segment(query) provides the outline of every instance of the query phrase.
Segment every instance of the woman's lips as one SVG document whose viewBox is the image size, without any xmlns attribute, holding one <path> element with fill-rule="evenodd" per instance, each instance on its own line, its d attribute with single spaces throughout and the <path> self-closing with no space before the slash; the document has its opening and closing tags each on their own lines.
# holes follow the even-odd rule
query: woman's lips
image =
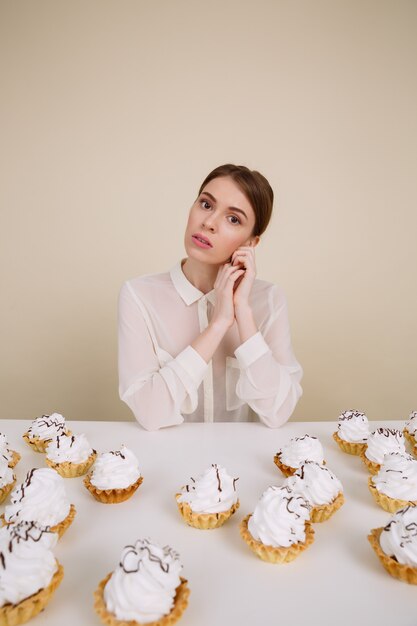
<svg viewBox="0 0 417 626">
<path fill-rule="evenodd" d="M 193 234 L 192 239 L 194 242 L 198 247 L 207 249 L 212 247 L 210 244 L 203 241 L 198 238 L 198 236 L 194 235 Z"/>
</svg>

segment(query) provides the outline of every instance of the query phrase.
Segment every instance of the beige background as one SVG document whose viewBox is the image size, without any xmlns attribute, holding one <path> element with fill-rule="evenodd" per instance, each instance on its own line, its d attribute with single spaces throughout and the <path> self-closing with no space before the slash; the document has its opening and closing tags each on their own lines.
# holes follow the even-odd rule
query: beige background
<svg viewBox="0 0 417 626">
<path fill-rule="evenodd" d="M 69 419 L 132 419 L 130 411 L 118 398 L 116 315 L 117 292 L 125 278 L 166 270 L 184 255 L 183 236 L 187 213 L 206 174 L 220 163 L 235 162 L 262 171 L 277 193 L 273 222 L 258 249 L 258 276 L 282 284 L 288 297 L 294 349 L 304 369 L 303 395 L 293 419 L 334 420 L 343 408 L 360 408 L 372 419 L 405 419 L 417 405 L 416 177 L 417 147 L 417 2 L 401 0 L 300 1 L 96 0 L 2 0 L 0 4 L 1 136 L 1 310 L 1 418 L 33 418 L 42 413 L 61 412 Z"/>
</svg>

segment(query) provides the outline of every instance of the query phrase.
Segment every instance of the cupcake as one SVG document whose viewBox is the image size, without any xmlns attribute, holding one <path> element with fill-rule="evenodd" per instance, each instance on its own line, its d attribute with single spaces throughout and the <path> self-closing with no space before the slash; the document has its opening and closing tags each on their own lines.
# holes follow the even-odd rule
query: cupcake
<svg viewBox="0 0 417 626">
<path fill-rule="evenodd" d="M 310 506 L 307 500 L 301 495 L 293 492 L 289 487 L 285 485 L 281 487 L 270 486 L 262 495 L 255 508 L 254 512 L 243 519 L 240 525 L 240 533 L 243 539 L 256 555 L 265 561 L 272 563 L 282 563 L 292 561 L 314 541 L 314 531 L 310 523 Z"/>
<path fill-rule="evenodd" d="M 417 506 L 411 505 L 397 511 L 386 526 L 372 530 L 368 538 L 383 566 L 390 575 L 402 581 L 412 584 L 417 584 Z"/>
<path fill-rule="evenodd" d="M 291 490 L 303 496 L 309 503 L 311 507 L 310 518 L 312 523 L 322 522 L 328 519 L 343 505 L 344 501 L 343 488 L 341 483 L 333 473 L 325 466 L 313 461 L 305 461 L 294 474 L 286 479 L 284 485 L 288 486 Z"/>
<path fill-rule="evenodd" d="M 403 432 L 406 439 L 410 442 L 413 447 L 417 445 L 417 411 L 412 411 L 409 416 L 409 418 L 405 425 Z"/>
<path fill-rule="evenodd" d="M 14 468 L 20 459 L 21 457 L 19 453 L 10 449 L 6 437 L 3 433 L 0 433 L 0 457 L 4 457 L 7 461 L 9 467 Z"/>
<path fill-rule="evenodd" d="M 224 524 L 239 507 L 239 502 L 236 490 L 236 481 L 239 479 L 230 477 L 224 468 L 215 463 L 196 479 L 191 478 L 192 484 L 182 487 L 180 493 L 176 494 L 177 505 L 180 512 L 187 524 L 199 529 L 214 529 Z"/>
<path fill-rule="evenodd" d="M 376 475 L 369 477 L 368 483 L 370 491 L 378 504 L 387 512 L 394 513 L 398 510 L 410 504 L 417 504 L 417 461 L 410 455 L 406 453 L 390 453 L 385 455 L 379 471 Z"/>
<path fill-rule="evenodd" d="M 369 435 L 365 450 L 360 455 L 371 474 L 376 474 L 379 470 L 385 454 L 392 452 L 406 453 L 405 442 L 403 433 L 399 429 L 379 428 Z"/>
<path fill-rule="evenodd" d="M 63 569 L 54 556 L 52 549 L 55 545 L 57 540 L 57 535 L 48 529 L 33 522 L 24 522 L 0 529 L 0 553 L 1 557 L 0 580 L 0 623 L 8 626 L 12 626 L 23 623 L 32 618 L 45 608 L 63 577 Z"/>
<path fill-rule="evenodd" d="M 187 606 L 190 592 L 185 579 L 180 577 L 182 567 L 177 554 L 169 546 L 161 547 L 146 539 L 140 539 L 133 545 L 128 545 L 123 549 L 120 561 L 115 570 L 102 580 L 94 594 L 94 607 L 102 621 L 110 626 L 139 626 L 143 624 L 152 624 L 152 626 L 170 626 L 179 619 Z"/>
<path fill-rule="evenodd" d="M 95 461 L 97 454 L 95 450 L 91 447 L 84 434 L 74 435 L 68 435 L 63 433 L 53 438 L 46 446 L 46 462 L 51 468 L 56 470 L 62 477 L 66 478 L 77 477 L 86 473 Z"/>
<path fill-rule="evenodd" d="M 333 434 L 333 438 L 339 446 L 341 450 L 349 454 L 358 455 L 365 449 L 367 440 L 369 433 L 369 424 L 368 419 L 365 414 L 356 410 L 346 410 L 338 417 L 338 426 L 337 431 Z"/>
<path fill-rule="evenodd" d="M 296 437 L 292 439 L 277 452 L 274 458 L 274 462 L 284 475 L 287 476 L 294 474 L 295 470 L 299 468 L 304 461 L 308 460 L 315 461 L 320 464 L 325 464 L 323 448 L 318 438 L 307 434 L 302 437 Z"/>
<path fill-rule="evenodd" d="M 33 521 L 43 526 L 49 526 L 52 531 L 58 533 L 60 537 L 72 522 L 76 513 L 74 505 L 69 502 L 65 489 L 65 481 L 55 470 L 48 468 L 30 469 L 24 482 L 14 489 L 10 496 L 11 503 L 5 507 L 4 518 L 4 524 L 14 524 L 23 521 Z"/>
<path fill-rule="evenodd" d="M 7 496 L 12 490 L 14 486 L 16 479 L 12 469 L 8 464 L 7 460 L 4 457 L 0 456 L 0 503 L 4 502 Z"/>
<path fill-rule="evenodd" d="M 34 451 L 41 452 L 45 452 L 46 447 L 51 440 L 58 435 L 65 433 L 70 435 L 70 431 L 66 428 L 65 419 L 61 414 L 54 413 L 50 415 L 43 415 L 34 420 L 28 430 L 23 436 L 24 440 L 31 446 Z"/>
<path fill-rule="evenodd" d="M 106 504 L 119 503 L 129 499 L 135 492 L 143 481 L 139 468 L 138 460 L 132 451 L 123 445 L 120 450 L 103 453 L 99 455 L 93 467 L 92 471 L 84 480 L 84 484 L 90 492 L 98 501 Z"/>
</svg>

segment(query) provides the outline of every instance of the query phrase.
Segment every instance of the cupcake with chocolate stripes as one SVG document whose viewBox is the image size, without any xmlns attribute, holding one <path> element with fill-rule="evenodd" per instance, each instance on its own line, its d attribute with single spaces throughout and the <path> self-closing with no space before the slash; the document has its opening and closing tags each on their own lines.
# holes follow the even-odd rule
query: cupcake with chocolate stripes
<svg viewBox="0 0 417 626">
<path fill-rule="evenodd" d="M 214 529 L 224 524 L 239 507 L 239 501 L 236 489 L 237 478 L 232 478 L 223 467 L 214 464 L 196 479 L 191 478 L 191 483 L 182 487 L 180 492 L 175 495 L 179 511 L 187 524 L 199 529 Z"/>
<path fill-rule="evenodd" d="M 317 437 L 306 434 L 301 437 L 296 437 L 292 439 L 281 448 L 274 456 L 274 461 L 277 466 L 285 476 L 293 475 L 298 468 L 307 460 L 315 461 L 320 464 L 325 464 L 323 448 L 321 443 Z"/>
<path fill-rule="evenodd" d="M 45 452 L 47 446 L 52 439 L 58 435 L 65 434 L 71 434 L 69 430 L 67 429 L 64 416 L 58 413 L 54 413 L 50 415 L 43 415 L 35 419 L 30 426 L 26 433 L 23 434 L 23 438 L 34 451 L 41 452 Z"/>
<path fill-rule="evenodd" d="M 354 455 L 359 455 L 364 451 L 369 433 L 369 424 L 368 419 L 364 413 L 356 410 L 346 410 L 338 417 L 338 426 L 337 430 L 332 436 L 342 451 Z"/>
<path fill-rule="evenodd" d="M 366 447 L 362 452 L 360 456 L 371 474 L 375 474 L 379 471 L 385 455 L 391 452 L 397 452 L 401 454 L 405 453 L 405 441 L 403 433 L 399 429 L 385 428 L 378 428 L 369 435 Z"/>
<path fill-rule="evenodd" d="M 85 435 L 81 434 L 76 435 L 72 434 L 61 434 L 53 438 L 46 447 L 46 462 L 51 468 L 56 470 L 62 477 L 67 478 L 77 477 L 86 473 L 90 468 L 96 459 L 97 453 L 90 445 Z"/>
<path fill-rule="evenodd" d="M 171 626 L 180 618 L 187 606 L 190 592 L 186 579 L 180 576 L 182 568 L 178 554 L 168 546 L 161 547 L 147 539 L 138 539 L 135 544 L 126 546 L 123 550 L 118 564 L 115 570 L 102 580 L 94 594 L 94 607 L 101 620 L 109 626 L 140 626 L 145 623 L 154 626 Z"/>
<path fill-rule="evenodd" d="M 271 486 L 263 493 L 256 506 L 253 513 L 245 517 L 240 524 L 240 532 L 243 539 L 255 554 L 263 560 L 272 563 L 283 563 L 292 561 L 311 545 L 314 539 L 314 531 L 310 522 L 310 514 L 311 506 L 304 496 L 293 491 L 285 484 L 283 487 Z"/>
<path fill-rule="evenodd" d="M 92 472 L 84 478 L 84 483 L 86 487 L 96 500 L 105 504 L 111 504 L 123 502 L 131 497 L 136 491 L 143 481 L 139 467 L 139 463 L 137 458 L 133 452 L 125 446 L 121 446 L 120 450 L 106 452 L 99 455 L 93 467 Z"/>
<path fill-rule="evenodd" d="M 54 592 L 63 578 L 63 568 L 56 559 L 52 551 L 57 541 L 57 535 L 48 528 L 37 524 L 32 521 L 23 521 L 18 524 L 5 528 L 0 529 L 0 623 L 9 626 L 13 626 L 26 622 L 44 609 L 51 599 Z"/>
<path fill-rule="evenodd" d="M 369 477 L 368 483 L 370 491 L 377 503 L 386 511 L 392 513 L 411 504 L 417 504 L 417 461 L 410 455 L 406 453 L 389 453 L 384 456 L 383 462 L 377 474 Z"/>
</svg>

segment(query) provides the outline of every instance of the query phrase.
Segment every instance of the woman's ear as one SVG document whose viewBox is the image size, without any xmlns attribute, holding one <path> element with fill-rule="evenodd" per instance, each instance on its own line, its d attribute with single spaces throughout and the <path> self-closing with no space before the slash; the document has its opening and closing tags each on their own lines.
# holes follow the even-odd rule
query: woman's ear
<svg viewBox="0 0 417 626">
<path fill-rule="evenodd" d="M 256 236 L 249 238 L 246 244 L 247 245 L 252 247 L 256 247 L 260 241 L 260 236 Z"/>
</svg>

